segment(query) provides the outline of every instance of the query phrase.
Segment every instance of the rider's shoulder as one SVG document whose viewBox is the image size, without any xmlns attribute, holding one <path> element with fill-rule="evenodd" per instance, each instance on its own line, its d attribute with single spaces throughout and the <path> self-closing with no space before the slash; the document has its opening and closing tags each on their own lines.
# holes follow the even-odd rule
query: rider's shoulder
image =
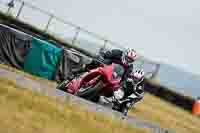
<svg viewBox="0 0 200 133">
<path fill-rule="evenodd" d="M 120 49 L 112 49 L 111 52 L 114 53 L 122 54 L 124 52 Z"/>
</svg>

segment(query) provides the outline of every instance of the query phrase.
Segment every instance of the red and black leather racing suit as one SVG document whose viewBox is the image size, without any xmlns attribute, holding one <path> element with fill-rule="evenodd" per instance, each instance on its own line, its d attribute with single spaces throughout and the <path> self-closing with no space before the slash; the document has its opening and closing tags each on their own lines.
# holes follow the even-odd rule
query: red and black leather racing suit
<svg viewBox="0 0 200 133">
<path fill-rule="evenodd" d="M 132 72 L 133 66 L 132 64 L 128 65 L 130 64 L 126 64 L 126 65 L 122 63 L 121 59 L 123 52 L 122 50 L 116 49 L 112 49 L 114 50 L 106 51 L 106 52 L 101 54 L 101 57 L 103 57 L 103 61 L 101 61 L 105 64 L 109 65 L 113 63 L 120 64 L 124 67 L 125 71 L 124 76 L 123 74 L 122 81 L 131 70 Z M 91 63 L 86 66 L 86 69 L 89 70 L 96 68 L 100 65 L 100 62 L 96 61 L 98 60 L 93 60 Z"/>
</svg>

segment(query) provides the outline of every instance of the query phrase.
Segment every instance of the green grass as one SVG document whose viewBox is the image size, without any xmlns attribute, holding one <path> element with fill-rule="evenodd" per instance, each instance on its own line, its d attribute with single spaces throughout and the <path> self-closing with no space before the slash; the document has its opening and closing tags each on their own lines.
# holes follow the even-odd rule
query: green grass
<svg viewBox="0 0 200 133">
<path fill-rule="evenodd" d="M 132 115 L 143 119 L 147 121 L 156 123 L 160 125 L 164 128 L 170 128 L 178 132 L 183 133 L 200 133 L 200 119 L 196 116 L 194 116 L 190 113 L 176 106 L 164 101 L 161 99 L 157 97 L 153 96 L 149 94 L 146 94 L 143 100 L 135 106 L 135 109 L 131 110 L 130 115 Z"/>
<path fill-rule="evenodd" d="M 126 133 L 124 132 L 131 133 L 146 133 L 151 131 L 147 129 L 141 129 L 129 127 L 122 123 L 117 121 L 113 118 L 106 118 L 103 116 L 99 115 L 89 112 L 85 111 L 79 107 L 72 105 L 67 104 L 63 105 L 56 102 L 55 99 L 45 96 L 39 94 L 31 91 L 27 89 L 17 89 L 19 88 L 14 82 L 1 78 L 0 79 L 0 108 L 1 106 L 0 113 L 0 119 L 1 117 L 0 126 L 0 133 L 33 133 L 37 132 L 42 133 L 62 133 L 66 132 L 73 133 L 112 133 L 110 132 L 117 133 Z"/>
</svg>

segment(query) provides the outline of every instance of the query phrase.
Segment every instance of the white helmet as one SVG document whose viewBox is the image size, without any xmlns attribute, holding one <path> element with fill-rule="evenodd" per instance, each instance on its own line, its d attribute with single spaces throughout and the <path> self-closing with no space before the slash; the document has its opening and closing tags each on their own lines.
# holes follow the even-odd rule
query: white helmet
<svg viewBox="0 0 200 133">
<path fill-rule="evenodd" d="M 131 63 L 136 59 L 137 55 L 135 50 L 130 48 L 129 48 L 123 52 L 122 57 L 122 62 L 123 64 L 127 64 Z"/>
<path fill-rule="evenodd" d="M 143 70 L 136 70 L 132 72 L 130 73 L 132 74 L 130 74 L 134 81 L 135 82 L 141 82 L 144 78 L 145 74 Z"/>
</svg>

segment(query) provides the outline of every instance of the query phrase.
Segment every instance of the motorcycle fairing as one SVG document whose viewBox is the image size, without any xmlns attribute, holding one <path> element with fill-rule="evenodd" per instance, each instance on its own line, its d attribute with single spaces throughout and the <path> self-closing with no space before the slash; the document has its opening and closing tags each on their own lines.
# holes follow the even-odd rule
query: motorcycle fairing
<svg viewBox="0 0 200 133">
<path fill-rule="evenodd" d="M 118 87 L 121 79 L 119 78 L 114 79 L 112 74 L 113 72 L 113 68 L 114 64 L 102 67 L 101 67 L 91 70 L 88 72 L 84 74 L 78 78 L 71 81 L 66 85 L 67 91 L 68 92 L 72 94 L 75 94 L 80 88 L 80 86 L 85 85 L 91 85 L 96 83 L 98 77 L 101 75 L 102 79 L 102 80 L 105 84 L 103 85 L 105 86 L 103 90 L 105 93 L 109 93 L 109 94 L 116 90 Z"/>
</svg>

